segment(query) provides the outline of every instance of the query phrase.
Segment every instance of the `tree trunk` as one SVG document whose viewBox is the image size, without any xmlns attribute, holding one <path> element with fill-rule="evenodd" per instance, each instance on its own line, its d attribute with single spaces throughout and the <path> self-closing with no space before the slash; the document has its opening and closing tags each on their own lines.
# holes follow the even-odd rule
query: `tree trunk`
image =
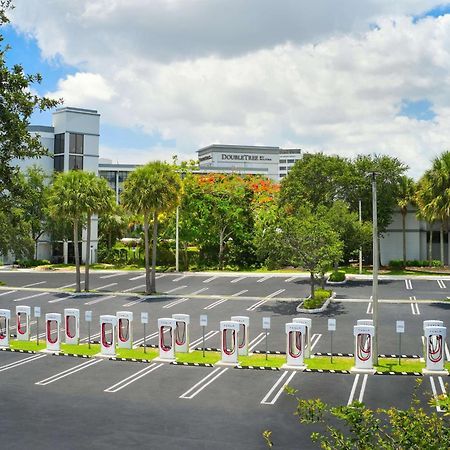
<svg viewBox="0 0 450 450">
<path fill-rule="evenodd" d="M 432 252 L 433 234 L 432 225 L 430 222 L 429 227 L 429 239 L 428 252 L 428 256 L 429 264 L 431 267 L 432 256 Z"/>
<path fill-rule="evenodd" d="M 152 293 L 156 293 L 156 269 L 157 247 L 157 243 L 158 221 L 158 214 L 156 210 L 153 214 L 153 226 L 152 249 L 152 259 L 151 282 L 151 291 Z"/>
<path fill-rule="evenodd" d="M 78 228 L 78 221 L 74 221 L 74 252 L 76 271 L 76 288 L 75 292 L 79 293 L 80 291 L 81 293 L 81 279 L 80 268 L 79 249 Z"/>
<path fill-rule="evenodd" d="M 91 221 L 92 217 L 91 214 L 88 214 L 86 230 L 87 235 L 86 238 L 86 244 L 85 251 L 86 255 L 85 260 L 85 292 L 89 292 L 89 281 L 90 259 L 90 255 L 91 233 Z"/>
<path fill-rule="evenodd" d="M 189 264 L 188 251 L 188 247 L 187 243 L 183 243 L 183 247 L 184 263 L 184 269 L 185 271 L 189 271 Z"/>
<path fill-rule="evenodd" d="M 37 260 L 38 258 L 38 239 L 40 238 L 38 238 L 34 240 L 35 242 L 35 250 L 34 259 Z"/>
<path fill-rule="evenodd" d="M 145 267 L 145 271 L 146 287 L 145 294 L 150 296 L 151 292 L 150 272 L 149 255 L 149 243 L 148 234 L 149 230 L 148 213 L 144 213 L 144 245 Z"/>
<path fill-rule="evenodd" d="M 440 230 L 440 260 L 442 265 L 444 265 L 444 224 L 442 220 Z"/>
<path fill-rule="evenodd" d="M 223 269 L 224 249 L 224 240 L 225 230 L 221 230 L 220 232 L 219 241 L 219 269 L 221 270 Z"/>
<path fill-rule="evenodd" d="M 403 265 L 405 268 L 406 264 L 406 214 L 404 213 L 402 213 L 402 226 L 403 244 Z"/>
<path fill-rule="evenodd" d="M 310 278 L 311 294 L 310 294 L 312 299 L 314 298 L 315 292 L 315 282 L 314 273 L 312 272 L 310 272 Z"/>
</svg>

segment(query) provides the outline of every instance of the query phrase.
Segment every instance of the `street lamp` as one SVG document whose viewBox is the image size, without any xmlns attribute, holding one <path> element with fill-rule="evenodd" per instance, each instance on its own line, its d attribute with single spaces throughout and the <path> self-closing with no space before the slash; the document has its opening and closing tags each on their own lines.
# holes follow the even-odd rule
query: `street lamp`
<svg viewBox="0 0 450 450">
<path fill-rule="evenodd" d="M 176 260 L 176 269 L 175 267 L 176 272 L 179 272 L 179 206 L 177 206 L 176 211 L 176 256 L 175 254 Z M 182 183 L 184 179 L 186 174 L 183 170 L 180 174 Z"/>
</svg>

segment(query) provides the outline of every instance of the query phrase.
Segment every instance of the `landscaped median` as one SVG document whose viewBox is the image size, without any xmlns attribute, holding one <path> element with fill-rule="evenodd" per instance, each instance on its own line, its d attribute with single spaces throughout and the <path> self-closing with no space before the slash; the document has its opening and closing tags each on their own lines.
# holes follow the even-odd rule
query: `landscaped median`
<svg viewBox="0 0 450 450">
<path fill-rule="evenodd" d="M 312 371 L 339 372 L 343 371 L 348 372 L 355 365 L 353 357 L 339 356 L 333 356 L 333 362 L 329 356 L 316 356 L 305 360 L 306 368 Z M 379 364 L 374 367 L 377 373 L 409 373 L 420 374 L 425 367 L 425 363 L 416 358 L 402 358 L 400 364 L 397 358 L 379 358 Z M 286 362 L 286 356 L 277 354 L 263 354 L 254 354 L 252 355 L 239 357 L 239 367 L 263 368 L 280 369 Z M 192 352 L 177 355 L 176 362 L 181 364 L 214 365 L 222 359 L 219 351 L 205 351 L 197 350 Z M 135 349 L 116 349 L 116 359 L 138 361 L 149 361 L 159 356 L 159 349 L 147 347 L 144 352 L 143 346 Z M 92 343 L 89 348 L 88 344 L 70 345 L 62 344 L 60 353 L 64 355 L 83 356 L 91 357 L 100 353 L 100 346 Z M 40 342 L 38 346 L 35 341 L 21 341 L 11 340 L 10 345 L 12 351 L 39 352 L 45 350 L 45 341 Z M 446 362 L 445 368 L 450 371 L 450 362 Z"/>
</svg>

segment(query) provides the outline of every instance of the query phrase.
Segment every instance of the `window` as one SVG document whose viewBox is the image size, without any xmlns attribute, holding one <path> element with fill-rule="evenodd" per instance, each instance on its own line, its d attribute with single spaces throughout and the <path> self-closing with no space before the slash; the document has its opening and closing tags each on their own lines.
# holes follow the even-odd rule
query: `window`
<svg viewBox="0 0 450 450">
<path fill-rule="evenodd" d="M 65 134 L 63 133 L 61 134 L 56 134 L 54 138 L 54 155 L 64 153 L 64 140 Z"/>
<path fill-rule="evenodd" d="M 118 179 L 119 183 L 122 183 L 128 178 L 129 172 L 125 171 L 119 171 L 118 174 Z"/>
<path fill-rule="evenodd" d="M 116 189 L 116 172 L 114 171 L 100 171 L 99 174 L 99 176 L 107 180 L 111 188 L 115 191 Z"/>
<path fill-rule="evenodd" d="M 280 166 L 279 169 L 281 171 L 285 171 L 286 170 L 286 166 Z"/>
<path fill-rule="evenodd" d="M 54 156 L 54 171 L 57 172 L 62 172 L 64 169 L 64 156 L 62 155 L 60 156 Z"/>
<path fill-rule="evenodd" d="M 83 158 L 82 156 L 78 156 L 70 155 L 69 158 L 69 170 L 83 170 Z"/>
<path fill-rule="evenodd" d="M 81 134 L 70 133 L 69 140 L 69 153 L 79 154 L 83 154 L 84 152 L 84 136 L 85 135 Z"/>
<path fill-rule="evenodd" d="M 281 159 L 280 158 L 279 163 L 286 163 L 286 159 Z"/>
<path fill-rule="evenodd" d="M 293 159 L 289 159 L 288 158 L 287 163 L 295 163 L 295 160 Z"/>
</svg>

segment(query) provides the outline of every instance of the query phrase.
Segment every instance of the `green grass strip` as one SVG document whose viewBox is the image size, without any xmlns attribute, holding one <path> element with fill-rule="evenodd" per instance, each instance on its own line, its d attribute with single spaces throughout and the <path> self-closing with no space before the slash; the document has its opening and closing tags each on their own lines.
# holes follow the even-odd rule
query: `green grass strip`
<svg viewBox="0 0 450 450">
<path fill-rule="evenodd" d="M 221 354 L 218 352 L 210 352 L 212 351 L 205 352 L 205 358 L 202 351 L 195 351 L 190 353 L 177 353 L 176 358 L 176 362 L 198 363 L 209 364 L 214 364 L 221 360 Z"/>
<path fill-rule="evenodd" d="M 91 344 L 90 349 L 88 345 L 88 344 L 71 345 L 63 343 L 62 345 L 61 343 L 61 352 L 76 355 L 87 355 L 91 356 L 96 354 L 100 352 L 100 345 L 98 344 Z"/>
<path fill-rule="evenodd" d="M 36 341 L 23 341 L 11 340 L 10 342 L 10 346 L 12 349 L 19 350 L 34 351 L 38 351 L 42 350 L 46 348 L 46 343 L 45 339 L 39 341 L 39 345 L 36 344 Z"/>
<path fill-rule="evenodd" d="M 321 356 L 312 358 L 305 359 L 305 363 L 309 369 L 334 370 L 350 370 L 354 365 L 354 358 L 350 357 L 333 357 L 333 361 L 331 364 L 331 358 L 324 356 Z"/>
<path fill-rule="evenodd" d="M 375 367 L 377 371 L 382 372 L 421 372 L 424 367 L 425 369 L 425 363 L 417 359 L 401 359 L 401 365 L 398 364 L 398 359 L 394 358 L 379 358 L 378 362 L 380 363 Z"/>
<path fill-rule="evenodd" d="M 263 367 L 280 367 L 286 363 L 286 357 L 281 355 L 270 355 L 272 354 L 267 355 L 267 361 L 266 359 L 266 355 L 262 355 L 258 354 L 259 355 L 244 356 L 240 356 L 238 360 L 240 365 L 244 367 L 250 366 Z"/>
<path fill-rule="evenodd" d="M 135 349 L 122 349 L 116 348 L 116 356 L 122 358 L 126 358 L 144 360 L 151 360 L 158 356 L 159 356 L 159 350 L 151 348 L 146 348 L 146 352 L 144 354 L 144 347 L 139 347 Z"/>
</svg>

